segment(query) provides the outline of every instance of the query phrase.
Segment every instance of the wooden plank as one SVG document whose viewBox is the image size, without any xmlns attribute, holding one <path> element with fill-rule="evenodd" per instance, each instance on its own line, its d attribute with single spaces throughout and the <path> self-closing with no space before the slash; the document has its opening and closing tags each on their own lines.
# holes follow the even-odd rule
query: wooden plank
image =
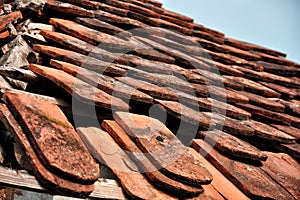
<svg viewBox="0 0 300 200">
<path fill-rule="evenodd" d="M 151 162 L 135 144 L 119 125 L 114 121 L 108 120 L 104 120 L 101 125 L 111 136 L 118 144 L 122 149 L 126 151 L 129 156 L 139 167 L 141 171 L 148 177 L 152 184 L 161 189 L 161 190 L 165 190 L 174 195 L 179 197 L 183 197 L 188 198 L 198 196 L 204 190 L 201 188 L 195 188 L 184 184 L 169 178 L 156 169 L 154 165 Z"/>
<path fill-rule="evenodd" d="M 99 172 L 99 167 L 95 162 L 76 133 L 73 127 L 60 109 L 55 105 L 19 94 L 6 92 L 4 96 L 6 102 L 14 113 L 18 118 L 29 139 L 45 166 L 57 173 L 61 173 L 63 177 L 65 177 L 75 181 L 89 182 L 95 182 L 100 175 Z"/>
<path fill-rule="evenodd" d="M 199 152 L 204 155 L 206 155 L 206 159 L 207 159 L 243 192 L 250 198 L 253 199 L 294 199 L 286 190 L 279 185 L 272 179 L 262 170 L 258 167 L 254 165 L 243 163 L 239 161 L 232 160 L 221 154 L 216 151 L 215 149 L 211 148 L 209 144 L 203 143 Z"/>
<path fill-rule="evenodd" d="M 136 144 L 143 152 L 148 154 L 148 157 L 155 166 L 172 179 L 179 181 L 183 183 L 195 186 L 203 184 L 209 184 L 212 179 L 211 175 L 200 161 L 194 157 L 189 148 L 186 148 L 168 128 L 158 120 L 146 116 L 133 114 L 122 112 L 116 112 L 114 116 L 117 122 L 133 140 Z"/>
<path fill-rule="evenodd" d="M 53 191 L 48 191 L 45 187 L 41 186 L 37 179 L 33 176 L 24 171 L 19 171 L 7 168 L 0 166 L 0 183 L 15 188 L 20 188 L 32 191 L 38 191 L 43 193 L 45 192 L 49 192 L 53 193 Z M 117 199 L 125 199 L 125 197 L 121 188 L 119 187 L 117 182 L 113 180 L 103 179 L 99 179 L 95 184 L 95 188 L 93 192 L 89 195 L 89 197 L 94 198 Z"/>
<path fill-rule="evenodd" d="M 111 108 L 123 110 L 126 110 L 130 107 L 126 103 L 121 100 L 106 93 L 68 74 L 62 71 L 38 65 L 30 64 L 30 68 L 33 72 L 50 80 L 59 86 L 71 95 L 86 103 L 94 105 L 107 109 L 111 109 Z"/>
<path fill-rule="evenodd" d="M 267 160 L 267 155 L 261 152 L 260 150 L 246 142 L 238 138 L 223 132 L 216 130 L 206 132 L 202 131 L 198 132 L 198 136 L 213 146 L 214 146 L 219 150 L 233 156 L 238 157 L 243 159 L 258 160 L 264 161 Z M 193 140 L 194 145 L 198 144 L 199 140 L 195 139 L 196 140 Z"/>
<path fill-rule="evenodd" d="M 64 62 L 53 60 L 51 60 L 49 64 L 72 75 L 100 89 L 109 94 L 122 99 L 125 99 L 125 101 L 129 102 L 129 100 L 133 100 L 144 103 L 151 104 L 153 103 L 153 98 L 150 96 L 144 93 L 124 84 L 120 82 L 118 82 L 114 79 L 110 77 L 102 75 L 92 71 Z"/>
<path fill-rule="evenodd" d="M 274 153 L 268 152 L 264 152 L 268 155 L 268 159 L 261 168 L 263 170 L 269 175 L 278 183 L 290 193 L 297 200 L 300 196 L 300 176 L 299 178 L 300 170 L 299 171 L 300 164 L 295 161 L 290 162 L 288 161 L 293 159 L 291 158 L 286 158 L 290 156 L 284 154 Z"/>
<path fill-rule="evenodd" d="M 41 184 L 45 187 L 51 191 L 55 191 L 56 193 L 72 195 L 77 195 L 86 196 L 91 193 L 94 189 L 94 184 L 86 185 L 77 183 L 64 179 L 57 175 L 51 172 L 42 164 L 35 151 L 31 146 L 30 142 L 18 123 L 14 118 L 8 109 L 4 104 L 0 104 L 1 109 L 0 110 L 0 116 L 1 120 L 5 126 L 6 129 L 10 131 L 14 138 L 17 143 L 24 148 L 30 158 L 32 170 L 34 174 Z M 25 185 L 27 184 L 21 183 Z"/>
<path fill-rule="evenodd" d="M 95 158 L 102 163 L 109 167 L 119 180 L 123 188 L 128 195 L 135 198 L 144 199 L 174 199 L 166 194 L 154 188 L 147 180 L 142 174 L 140 174 L 137 167 L 129 158 L 124 152 L 114 141 L 107 132 L 105 132 L 100 129 L 93 127 L 88 128 L 78 128 L 77 130 L 80 136 L 87 146 Z"/>
<path fill-rule="evenodd" d="M 200 146 L 193 141 L 191 146 L 196 150 L 196 153 L 199 158 L 205 165 L 214 177 L 210 185 L 207 186 L 212 186 L 214 190 L 215 190 L 226 199 L 234 199 L 245 200 L 249 200 L 249 198 L 242 192 L 238 189 L 236 185 L 227 179 L 219 170 L 215 168 L 215 166 L 211 164 L 208 160 L 201 155 L 199 154 Z M 205 191 L 206 193 L 206 185 L 203 186 Z"/>
</svg>

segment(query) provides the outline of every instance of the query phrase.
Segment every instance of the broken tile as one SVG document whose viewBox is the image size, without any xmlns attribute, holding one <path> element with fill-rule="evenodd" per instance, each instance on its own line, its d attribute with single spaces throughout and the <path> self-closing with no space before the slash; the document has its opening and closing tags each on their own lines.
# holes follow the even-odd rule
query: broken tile
<svg viewBox="0 0 300 200">
<path fill-rule="evenodd" d="M 22 13 L 20 11 L 16 11 L 14 12 L 13 12 L 9 14 L 1 16 L 0 17 L 0 31 L 3 31 L 9 23 L 13 22 L 19 19 L 22 19 Z"/>
<path fill-rule="evenodd" d="M 203 192 L 203 188 L 195 188 L 184 184 L 169 178 L 157 170 L 151 162 L 142 152 L 135 144 L 119 125 L 114 121 L 104 120 L 101 125 L 107 132 L 111 135 L 121 148 L 128 152 L 129 155 L 140 168 L 150 180 L 153 184 L 162 189 L 167 191 L 171 194 L 182 197 L 192 197 L 199 196 L 199 194 Z"/>
<path fill-rule="evenodd" d="M 121 100 L 106 93 L 101 90 L 78 79 L 60 70 L 50 68 L 38 65 L 31 64 L 29 68 L 35 73 L 41 76 L 50 80 L 63 89 L 68 93 L 78 99 L 86 103 L 98 106 L 107 109 L 127 110 L 130 107 L 126 103 Z"/>
<path fill-rule="evenodd" d="M 102 163 L 109 167 L 119 180 L 123 189 L 131 197 L 143 199 L 172 199 L 170 196 L 160 191 L 153 187 L 143 175 L 139 172 L 137 167 L 130 159 L 125 153 L 114 141 L 107 132 L 105 132 L 100 129 L 93 127 L 87 128 L 77 128 L 78 133 L 82 139 L 88 147 L 90 151 L 97 160 Z"/>
<path fill-rule="evenodd" d="M 191 152 L 193 149 L 186 148 L 176 137 L 170 130 L 166 128 L 164 124 L 155 119 L 145 116 L 121 112 L 116 112 L 114 117 L 118 124 L 124 129 L 127 134 L 131 135 L 133 140 L 143 152 L 149 154 L 149 158 L 154 165 L 155 166 L 160 168 L 163 173 L 167 174 L 168 177 L 187 184 L 195 186 L 203 184 L 210 184 L 212 177 L 203 164 L 202 166 L 200 160 L 196 159 Z"/>
</svg>

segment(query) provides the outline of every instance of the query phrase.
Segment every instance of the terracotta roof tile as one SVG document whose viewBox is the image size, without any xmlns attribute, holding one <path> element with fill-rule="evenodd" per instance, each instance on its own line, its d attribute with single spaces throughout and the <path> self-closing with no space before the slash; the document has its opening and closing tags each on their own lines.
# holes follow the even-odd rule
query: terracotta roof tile
<svg viewBox="0 0 300 200">
<path fill-rule="evenodd" d="M 11 132 L 22 153 L 7 152 L 3 165 L 10 166 L 8 170 L 19 164 L 9 162 L 6 157 L 17 157 L 28 154 L 25 164 L 18 158 L 21 169 L 32 170 L 42 187 L 36 181 L 30 183 L 33 188 L 57 194 L 83 196 L 97 197 L 106 198 L 125 197 L 119 186 L 109 184 L 110 180 L 96 181 L 98 168 L 91 155 L 108 169 L 126 193 L 126 198 L 163 199 L 262 199 L 291 199 L 299 197 L 297 177 L 299 173 L 299 143 L 300 113 L 299 109 L 300 83 L 298 64 L 285 58 L 285 54 L 268 48 L 229 38 L 222 33 L 194 22 L 192 18 L 164 9 L 161 3 L 154 0 L 106 0 L 100 1 L 78 0 L 62 0 L 34 1 L 34 6 L 27 2 L 9 0 L 0 9 L 0 65 L 5 67 L 0 68 L 0 97 L 8 96 L 6 101 L 12 113 L 4 105 L 0 104 L 0 131 Z M 79 124 L 84 127 L 79 129 L 86 146 L 90 152 L 78 153 L 80 145 L 72 144 L 60 145 L 61 154 L 56 152 L 55 137 L 47 125 L 63 131 L 68 137 L 58 138 L 60 144 L 67 139 L 78 137 L 72 127 Z M 75 102 L 96 106 L 95 121 L 92 113 L 82 108 L 72 109 L 71 98 Z M 8 173 L 1 182 L 9 177 L 20 182 L 8 182 L 14 186 L 20 186 L 25 178 L 13 177 Z M 159 116 L 147 117 L 156 109 L 165 113 Z M 94 128 L 101 123 L 108 132 Z M 45 145 L 45 138 L 53 138 L 51 145 Z M 49 113 L 50 118 L 44 118 L 40 112 Z M 204 140 L 215 147 L 211 151 Z M 154 125 L 147 126 L 147 121 L 155 121 Z M 188 147 L 195 136 L 192 146 L 196 151 Z M 129 112 L 114 114 L 117 110 Z M 164 150 L 168 152 L 158 153 L 154 150 Z M 137 137 L 141 131 L 145 138 Z M 166 116 L 165 125 L 156 119 L 163 121 Z M 123 167 L 127 172 L 115 168 Z M 79 165 L 71 170 L 74 163 Z M 130 119 L 134 119 L 134 123 L 129 123 Z M 94 173 L 87 169 L 94 168 Z M 113 118 L 117 121 L 106 121 Z M 39 132 L 42 137 L 36 137 Z M 32 110 L 26 109 L 30 105 Z"/>
</svg>

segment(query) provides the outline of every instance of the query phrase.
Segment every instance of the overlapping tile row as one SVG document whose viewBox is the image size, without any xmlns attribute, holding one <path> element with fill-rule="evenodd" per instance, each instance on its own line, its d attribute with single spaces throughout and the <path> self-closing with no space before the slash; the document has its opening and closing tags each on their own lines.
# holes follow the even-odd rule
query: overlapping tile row
<svg viewBox="0 0 300 200">
<path fill-rule="evenodd" d="M 8 45 L 17 32 L 31 47 L 23 52 L 27 64 L 17 62 L 0 72 L 5 78 L 1 82 L 1 88 L 16 87 L 37 93 L 60 97 L 64 99 L 82 102 L 95 107 L 97 118 L 101 119 L 103 130 L 88 123 L 77 129 L 80 139 L 58 107 L 48 103 L 52 113 L 45 110 L 45 102 L 6 92 L 3 96 L 8 107 L 1 104 L 1 120 L 29 155 L 35 174 L 46 187 L 51 188 L 57 186 L 58 192 L 68 192 L 85 195 L 93 190 L 93 183 L 99 175 L 90 154 L 99 162 L 107 166 L 116 177 L 129 197 L 143 199 L 199 198 L 204 199 L 240 199 L 255 198 L 278 199 L 299 199 L 299 165 L 299 133 L 300 124 L 299 99 L 300 93 L 299 64 L 288 60 L 284 53 L 227 37 L 222 33 L 195 23 L 192 18 L 164 9 L 161 3 L 154 0 L 108 0 L 102 1 L 48 0 L 36 13 L 26 14 L 16 11 L 0 16 L 0 44 L 7 44 L 1 50 L 0 67 L 15 55 L 14 45 Z M 145 116 L 153 108 L 158 108 L 157 112 L 167 114 L 166 127 L 155 119 Z M 82 111 L 75 116 L 89 120 L 89 114 Z M 181 125 L 185 124 L 184 135 L 176 134 Z M 65 113 L 72 114 L 71 108 L 61 107 Z M 60 137 L 53 134 L 55 130 L 68 136 Z M 49 91 L 41 91 L 44 83 L 49 87 Z M 192 136 L 195 140 L 185 141 L 181 138 Z M 60 154 L 60 152 L 72 152 L 77 155 Z M 6 78 L 8 69 L 14 74 Z M 280 162 L 289 170 L 280 169 Z M 75 159 L 69 161 L 61 155 Z M 58 144 L 50 146 L 46 141 Z M 282 152 L 279 155 L 267 151 Z M 26 100 L 32 104 L 25 105 Z M 37 23 L 27 20 L 34 19 Z"/>
</svg>

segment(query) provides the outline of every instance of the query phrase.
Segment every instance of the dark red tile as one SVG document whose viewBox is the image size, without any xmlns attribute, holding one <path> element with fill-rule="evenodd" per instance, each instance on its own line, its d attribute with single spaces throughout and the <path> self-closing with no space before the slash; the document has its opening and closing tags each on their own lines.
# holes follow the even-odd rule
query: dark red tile
<svg viewBox="0 0 300 200">
<path fill-rule="evenodd" d="M 1 16 L 0 17 L 0 32 L 4 30 L 8 24 L 15 21 L 15 20 L 22 19 L 22 13 L 20 11 L 16 11 L 14 12 L 13 12 L 9 14 Z"/>
<path fill-rule="evenodd" d="M 19 94 L 6 92 L 5 97 L 7 103 L 13 112 L 20 121 L 20 122 L 34 148 L 36 150 L 45 166 L 46 166 L 51 170 L 55 171 L 70 179 L 74 179 L 80 181 L 96 181 L 99 177 L 99 167 L 95 162 L 78 136 L 73 127 L 69 122 L 58 106 L 56 105 L 22 95 Z"/>
</svg>

